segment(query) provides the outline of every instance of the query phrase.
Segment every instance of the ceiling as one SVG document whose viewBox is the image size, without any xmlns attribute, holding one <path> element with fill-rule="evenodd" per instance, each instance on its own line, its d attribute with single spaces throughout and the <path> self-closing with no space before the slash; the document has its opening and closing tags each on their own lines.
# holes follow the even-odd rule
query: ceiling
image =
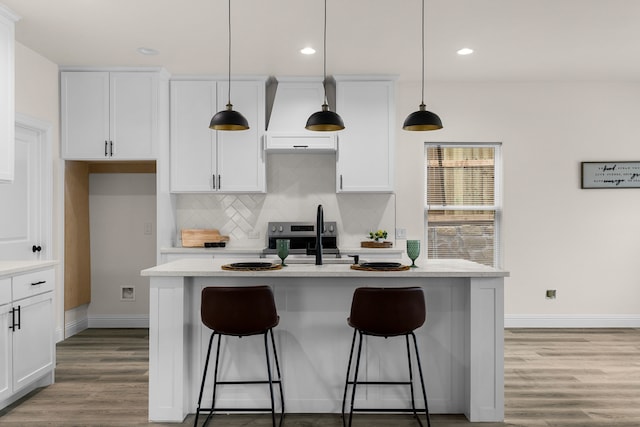
<svg viewBox="0 0 640 427">
<path fill-rule="evenodd" d="M 640 77 L 640 0 L 426 0 L 426 80 L 447 81 L 539 81 L 594 80 L 638 81 Z M 227 75 L 227 0 L 0 0 L 23 18 L 16 25 L 16 40 L 60 65 L 77 66 L 163 66 L 173 74 Z M 327 74 L 396 74 L 403 80 L 419 80 L 421 75 L 420 14 L 421 2 L 417 0 L 328 0 Z M 323 0 L 232 0 L 232 75 L 322 75 Z M 140 47 L 154 48 L 161 53 L 154 56 L 143 56 L 135 51 Z M 319 53 L 307 57 L 298 51 L 307 45 L 315 47 Z M 456 50 L 463 47 L 474 48 L 474 55 L 458 56 Z"/>
</svg>

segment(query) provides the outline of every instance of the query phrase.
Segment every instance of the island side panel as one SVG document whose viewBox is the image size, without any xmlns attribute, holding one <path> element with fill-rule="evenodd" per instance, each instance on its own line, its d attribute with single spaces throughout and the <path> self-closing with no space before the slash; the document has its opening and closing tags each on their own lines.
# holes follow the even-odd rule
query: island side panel
<svg viewBox="0 0 640 427">
<path fill-rule="evenodd" d="M 150 282 L 149 358 L 149 420 L 156 422 L 182 422 L 188 413 L 192 399 L 188 368 L 188 354 L 191 348 L 191 344 L 186 326 L 190 323 L 187 318 L 192 310 L 189 303 L 189 294 L 194 286 L 184 286 L 193 279 L 178 277 L 151 277 Z"/>
<path fill-rule="evenodd" d="M 466 363 L 468 367 L 466 374 L 467 405 L 465 414 L 471 422 L 504 421 L 504 278 L 469 278 L 469 307 L 466 311 L 468 318 L 467 341 L 469 345 L 466 357 Z"/>
</svg>

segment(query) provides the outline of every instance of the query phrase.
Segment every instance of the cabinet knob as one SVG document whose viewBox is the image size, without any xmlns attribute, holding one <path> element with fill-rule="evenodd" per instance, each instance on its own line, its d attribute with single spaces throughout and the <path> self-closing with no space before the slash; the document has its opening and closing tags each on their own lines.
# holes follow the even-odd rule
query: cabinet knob
<svg viewBox="0 0 640 427">
<path fill-rule="evenodd" d="M 33 253 L 38 252 L 39 252 L 43 249 L 41 248 L 43 247 L 34 245 L 32 247 L 32 251 Z"/>
</svg>

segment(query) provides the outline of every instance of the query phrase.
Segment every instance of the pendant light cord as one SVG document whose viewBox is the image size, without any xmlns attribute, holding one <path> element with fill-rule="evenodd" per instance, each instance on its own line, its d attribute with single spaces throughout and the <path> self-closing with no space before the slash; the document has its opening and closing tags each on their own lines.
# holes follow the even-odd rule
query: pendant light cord
<svg viewBox="0 0 640 427">
<path fill-rule="evenodd" d="M 422 97 L 421 104 L 424 105 L 424 96 L 425 76 L 425 16 L 424 18 L 425 10 L 425 0 L 422 0 Z"/>
<path fill-rule="evenodd" d="M 326 45 L 327 23 L 327 0 L 324 0 L 324 16 L 323 39 L 323 82 L 324 100 L 324 104 L 328 104 L 326 86 Z"/>
<path fill-rule="evenodd" d="M 231 105 L 230 96 L 230 89 L 231 85 L 230 81 L 231 71 L 231 0 L 228 0 L 228 101 L 227 105 Z"/>
</svg>

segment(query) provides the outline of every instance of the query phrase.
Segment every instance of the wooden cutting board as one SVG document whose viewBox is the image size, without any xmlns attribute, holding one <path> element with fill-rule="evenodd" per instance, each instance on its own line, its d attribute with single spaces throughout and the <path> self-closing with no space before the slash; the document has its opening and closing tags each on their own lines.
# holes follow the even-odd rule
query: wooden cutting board
<svg viewBox="0 0 640 427">
<path fill-rule="evenodd" d="M 182 247 L 204 247 L 205 242 L 225 242 L 229 241 L 229 237 L 220 235 L 219 230 L 215 229 L 181 229 Z"/>
</svg>

